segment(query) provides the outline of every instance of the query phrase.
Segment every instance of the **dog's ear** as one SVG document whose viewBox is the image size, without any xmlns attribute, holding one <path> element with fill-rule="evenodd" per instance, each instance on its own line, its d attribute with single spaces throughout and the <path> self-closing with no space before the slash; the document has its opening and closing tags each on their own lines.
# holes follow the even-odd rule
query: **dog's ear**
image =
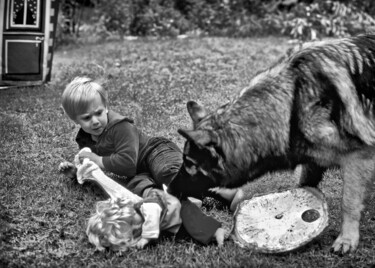
<svg viewBox="0 0 375 268">
<path fill-rule="evenodd" d="M 193 122 L 194 126 L 195 125 L 204 118 L 207 114 L 207 113 L 204 107 L 193 101 L 189 101 L 187 104 L 187 109 L 191 118 L 192 118 Z"/>
<path fill-rule="evenodd" d="M 213 145 L 213 146 L 217 145 L 218 141 L 218 137 L 216 133 L 211 131 L 203 130 L 187 130 L 179 129 L 178 132 L 180 134 L 189 141 L 193 142 L 199 147 L 201 147 Z"/>
</svg>

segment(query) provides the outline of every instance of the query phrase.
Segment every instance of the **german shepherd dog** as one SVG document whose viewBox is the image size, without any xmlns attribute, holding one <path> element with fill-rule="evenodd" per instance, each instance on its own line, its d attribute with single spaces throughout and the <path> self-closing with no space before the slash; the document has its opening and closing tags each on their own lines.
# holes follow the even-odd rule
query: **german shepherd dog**
<svg viewBox="0 0 375 268">
<path fill-rule="evenodd" d="M 342 215 L 342 225 L 340 234 L 333 244 L 332 248 L 334 252 L 342 253 L 355 252 L 359 242 L 359 224 L 366 191 L 372 185 L 375 169 L 375 117 L 374 112 L 375 90 L 375 35 L 361 35 L 357 37 L 307 43 L 299 46 L 282 58 L 272 67 L 255 75 L 248 86 L 242 90 L 234 100 L 218 108 L 215 112 L 207 113 L 205 109 L 193 101 L 188 102 L 187 108 L 193 122 L 194 130 L 178 130 L 185 139 L 183 171 L 191 176 L 180 176 L 169 186 L 171 192 L 182 192 L 189 194 L 206 192 L 208 188 L 219 186 L 224 187 L 237 187 L 260 176 L 266 172 L 283 169 L 292 169 L 299 165 L 303 166 L 299 185 L 316 187 L 321 180 L 327 168 L 337 166 L 341 168 L 343 180 Z"/>
</svg>

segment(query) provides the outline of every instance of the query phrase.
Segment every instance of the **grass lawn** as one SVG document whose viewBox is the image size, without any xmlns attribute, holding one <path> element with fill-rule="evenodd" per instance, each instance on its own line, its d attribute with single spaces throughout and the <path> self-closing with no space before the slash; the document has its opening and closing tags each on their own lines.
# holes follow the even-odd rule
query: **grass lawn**
<svg viewBox="0 0 375 268">
<path fill-rule="evenodd" d="M 67 180 L 57 172 L 58 164 L 65 159 L 72 160 L 77 148 L 74 139 L 78 127 L 64 116 L 60 108 L 60 96 L 65 85 L 75 76 L 86 75 L 105 80 L 110 96 L 110 108 L 134 119 L 139 127 L 148 134 L 168 137 L 182 148 L 184 140 L 177 133 L 177 128 L 190 128 L 191 122 L 185 107 L 187 100 L 195 100 L 206 106 L 210 110 L 228 101 L 242 88 L 246 85 L 257 71 L 267 67 L 290 47 L 286 40 L 271 37 L 260 39 L 237 39 L 215 38 L 175 40 L 142 40 L 118 42 L 75 48 L 61 48 L 55 53 L 52 82 L 45 86 L 0 90 L 0 267 L 371 267 L 375 267 L 375 195 L 371 194 L 361 222 L 361 239 L 358 252 L 351 256 L 340 256 L 330 253 L 329 249 L 340 230 L 340 200 L 342 183 L 337 170 L 328 171 L 321 187 L 328 201 L 330 214 L 329 226 L 319 238 L 298 251 L 279 255 L 261 254 L 237 246 L 229 239 L 221 249 L 214 245 L 202 246 L 189 239 L 175 239 L 164 237 L 156 244 L 141 250 L 117 254 L 109 251 L 97 253 L 88 241 L 85 233 L 86 221 L 93 211 L 95 202 L 107 198 L 95 185 L 86 184 L 82 186 L 73 181 Z M 267 175 L 245 189 L 254 192 L 265 192 L 293 185 L 285 179 L 291 174 L 281 173 Z M 228 232 L 232 224 L 231 213 L 217 201 L 205 198 L 203 210 L 221 220 Z"/>
</svg>

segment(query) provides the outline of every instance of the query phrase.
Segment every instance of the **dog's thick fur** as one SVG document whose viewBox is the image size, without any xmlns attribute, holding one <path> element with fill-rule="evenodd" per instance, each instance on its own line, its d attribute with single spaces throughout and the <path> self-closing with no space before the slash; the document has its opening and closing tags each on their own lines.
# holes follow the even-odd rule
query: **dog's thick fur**
<svg viewBox="0 0 375 268">
<path fill-rule="evenodd" d="M 257 74 L 246 88 L 242 90 L 237 98 L 209 114 L 195 102 L 188 102 L 188 110 L 193 122 L 194 130 L 178 130 L 187 140 L 184 151 L 184 167 L 191 177 L 178 185 L 183 191 L 194 185 L 202 192 L 208 188 L 216 186 L 237 187 L 258 177 L 268 171 L 295 167 L 302 163 L 303 169 L 300 181 L 301 186 L 317 186 L 327 168 L 334 166 L 341 167 L 344 184 L 343 188 L 342 209 L 342 230 L 332 246 L 334 251 L 343 253 L 356 251 L 359 240 L 359 224 L 366 191 L 374 177 L 375 159 L 375 121 L 374 112 L 375 90 L 375 35 L 362 35 L 356 37 L 336 40 L 307 43 L 292 51 L 272 67 Z M 197 184 L 197 175 L 200 180 Z"/>
</svg>

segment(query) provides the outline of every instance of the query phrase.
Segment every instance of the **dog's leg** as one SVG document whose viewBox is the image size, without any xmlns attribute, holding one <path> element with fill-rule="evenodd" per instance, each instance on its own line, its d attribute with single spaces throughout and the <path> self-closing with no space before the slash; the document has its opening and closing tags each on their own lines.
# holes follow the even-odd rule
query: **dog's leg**
<svg viewBox="0 0 375 268">
<path fill-rule="evenodd" d="M 375 153 L 374 149 L 370 149 L 354 153 L 349 156 L 342 159 L 341 164 L 343 175 L 343 183 L 342 212 L 342 222 L 341 231 L 338 237 L 335 241 L 332 247 L 334 252 L 341 253 L 353 252 L 357 249 L 359 241 L 359 224 L 361 216 L 361 212 L 364 207 L 364 201 L 367 188 L 374 175 Z"/>
<path fill-rule="evenodd" d="M 322 180 L 324 172 L 326 171 L 326 168 L 322 167 L 319 166 L 314 163 L 308 163 L 310 164 L 305 164 L 297 167 L 295 172 L 295 176 L 299 177 L 299 186 L 302 187 L 306 186 L 313 187 L 317 187 L 320 181 Z"/>
</svg>

